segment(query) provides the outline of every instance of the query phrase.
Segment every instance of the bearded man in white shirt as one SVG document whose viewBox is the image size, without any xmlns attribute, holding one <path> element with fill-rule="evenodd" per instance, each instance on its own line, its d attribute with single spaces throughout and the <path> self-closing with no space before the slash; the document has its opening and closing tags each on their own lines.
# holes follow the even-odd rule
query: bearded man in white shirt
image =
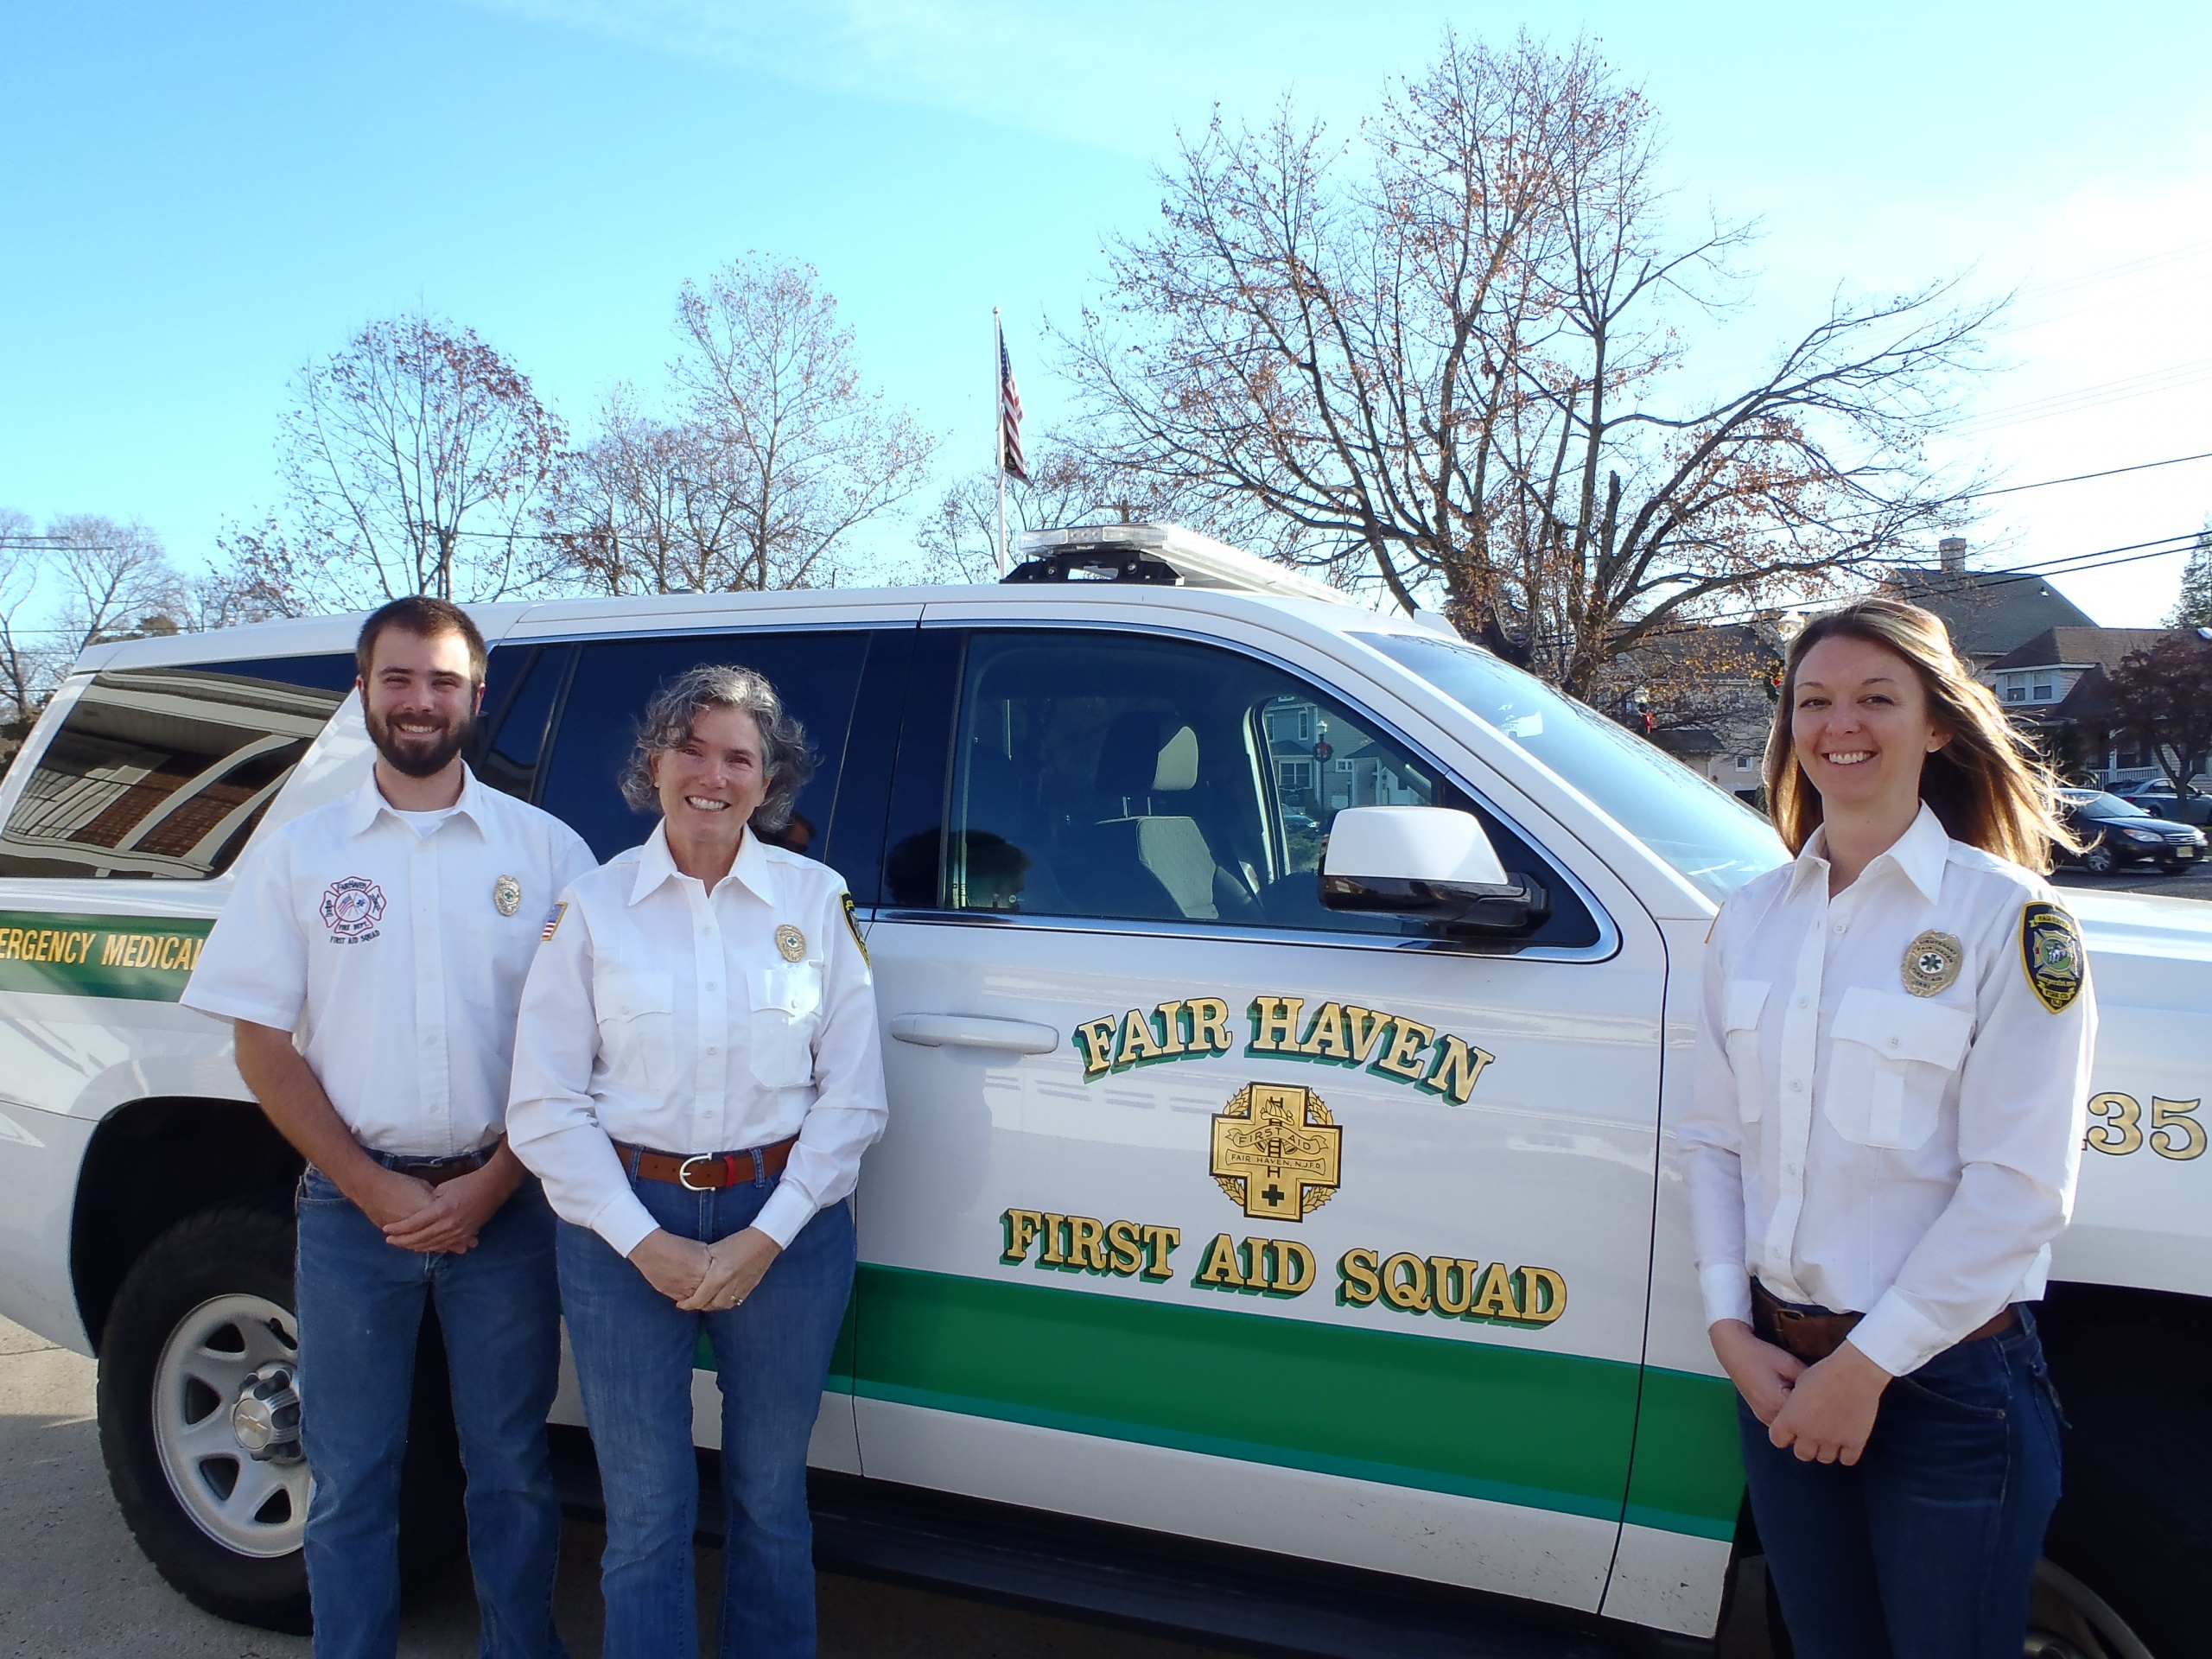
<svg viewBox="0 0 2212 1659">
<path fill-rule="evenodd" d="M 238 1067 L 274 1124 L 302 1154 L 297 1274 L 302 1443 L 315 1481 L 304 1537 L 318 1654 L 324 1659 L 390 1659 L 398 1637 L 398 1497 L 419 1330 L 428 1297 L 440 1312 L 467 1486 L 469 1547 L 487 1659 L 547 1659 L 564 1654 L 550 1615 L 560 1518 L 543 1428 L 557 1382 L 559 1313 L 552 1217 L 539 1187 L 505 1146 L 505 1112 L 520 992 L 554 895 L 596 863 L 579 836 L 546 813 L 480 785 L 459 757 L 482 702 L 486 649 L 458 606 L 418 596 L 393 601 L 367 619 L 356 648 L 364 719 L 379 758 L 357 792 L 282 826 L 248 856 L 181 1000 L 235 1023 Z"/>
</svg>

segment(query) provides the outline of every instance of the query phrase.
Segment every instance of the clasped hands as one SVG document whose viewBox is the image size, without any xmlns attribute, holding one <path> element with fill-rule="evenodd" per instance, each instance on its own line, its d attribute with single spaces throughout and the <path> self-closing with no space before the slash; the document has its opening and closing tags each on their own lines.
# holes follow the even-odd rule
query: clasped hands
<svg viewBox="0 0 2212 1659">
<path fill-rule="evenodd" d="M 687 1312 L 726 1311 L 749 1296 L 782 1248 L 758 1227 L 748 1227 L 734 1235 L 706 1245 L 657 1228 L 631 1250 L 628 1259 L 658 1291 Z"/>
<path fill-rule="evenodd" d="M 1890 1374 L 1847 1340 L 1827 1358 L 1810 1365 L 1780 1347 L 1760 1339 L 1748 1323 L 1733 1319 L 1715 1321 L 1708 1333 L 1718 1358 L 1777 1448 L 1793 1449 L 1800 1461 L 1856 1465 L 1874 1426 L 1881 1393 L 1891 1379 Z"/>
<path fill-rule="evenodd" d="M 382 1229 L 390 1244 L 423 1254 L 461 1253 L 475 1247 L 480 1230 L 512 1195 L 517 1183 L 506 1171 L 490 1162 L 483 1167 L 435 1185 L 402 1170 L 379 1170 L 372 1189 L 356 1203 Z"/>
</svg>

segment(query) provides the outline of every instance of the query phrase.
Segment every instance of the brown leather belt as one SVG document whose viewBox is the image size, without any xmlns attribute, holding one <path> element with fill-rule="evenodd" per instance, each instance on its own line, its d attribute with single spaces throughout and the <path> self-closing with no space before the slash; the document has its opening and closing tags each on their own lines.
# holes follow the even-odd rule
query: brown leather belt
<svg viewBox="0 0 2212 1659">
<path fill-rule="evenodd" d="M 666 1153 L 615 1141 L 612 1143 L 633 1177 L 673 1184 L 695 1192 L 719 1190 L 774 1177 L 785 1169 L 798 1137 L 794 1135 L 773 1144 L 753 1149 L 690 1155 Z"/>
<path fill-rule="evenodd" d="M 1835 1313 L 1805 1308 L 1780 1300 L 1754 1277 L 1751 1282 L 1754 1332 L 1760 1338 L 1811 1363 L 1833 1355 L 1864 1316 L 1855 1313 Z M 2018 1314 L 2011 1305 L 1961 1339 L 1964 1342 L 1978 1341 L 1996 1335 L 2017 1324 Z"/>
</svg>

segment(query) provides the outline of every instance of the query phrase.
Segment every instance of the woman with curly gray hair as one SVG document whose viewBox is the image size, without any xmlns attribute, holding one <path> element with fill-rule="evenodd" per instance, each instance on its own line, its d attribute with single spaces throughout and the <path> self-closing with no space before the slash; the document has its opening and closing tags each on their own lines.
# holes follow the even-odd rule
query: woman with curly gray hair
<svg viewBox="0 0 2212 1659">
<path fill-rule="evenodd" d="M 881 1134 L 887 1107 L 871 973 L 843 881 L 833 871 L 761 838 L 785 825 L 813 765 L 804 732 L 763 676 L 739 666 L 692 668 L 664 689 L 647 709 L 620 786 L 632 806 L 662 815 L 649 840 L 571 886 L 550 916 L 523 997 L 509 1123 L 511 1145 L 541 1179 L 560 1221 L 559 1262 L 564 1309 L 607 1502 L 605 1654 L 617 1659 L 698 1653 L 691 1546 L 698 1514 L 690 1383 L 702 1336 L 711 1344 L 721 1398 L 725 1539 L 720 1651 L 796 1658 L 814 1653 L 814 1586 L 805 1484 L 805 1452 L 855 1271 L 855 1249 L 849 1202 L 862 1153 Z"/>
</svg>

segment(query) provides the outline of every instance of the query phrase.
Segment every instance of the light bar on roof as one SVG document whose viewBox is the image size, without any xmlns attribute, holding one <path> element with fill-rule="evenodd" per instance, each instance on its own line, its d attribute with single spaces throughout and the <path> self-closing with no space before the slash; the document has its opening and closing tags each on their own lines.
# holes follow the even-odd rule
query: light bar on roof
<svg viewBox="0 0 2212 1659">
<path fill-rule="evenodd" d="M 1135 550 L 1161 561 L 1177 572 L 1187 587 L 1257 593 L 1341 604 L 1351 602 L 1344 594 L 1322 582 L 1175 524 L 1122 524 L 1058 528 L 1020 532 L 1016 546 L 1025 557 L 1037 558 L 1092 549 Z"/>
</svg>

